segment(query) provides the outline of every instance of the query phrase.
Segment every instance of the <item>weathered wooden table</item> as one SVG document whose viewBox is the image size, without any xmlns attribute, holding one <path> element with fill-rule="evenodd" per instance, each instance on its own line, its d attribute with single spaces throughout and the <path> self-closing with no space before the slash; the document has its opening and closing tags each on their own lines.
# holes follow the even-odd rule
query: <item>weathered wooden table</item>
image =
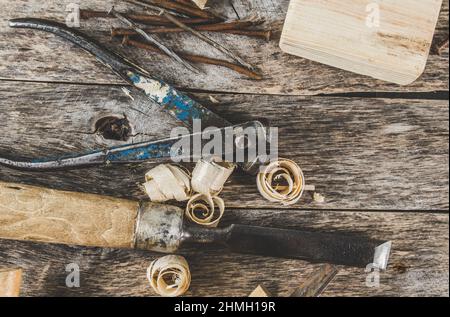
<svg viewBox="0 0 450 317">
<path fill-rule="evenodd" d="M 194 76 L 166 58 L 135 49 L 121 47 L 118 42 L 111 42 L 108 32 L 112 21 L 100 20 L 81 21 L 82 30 L 132 58 L 149 70 L 186 91 L 231 122 L 241 122 L 251 119 L 265 118 L 280 129 L 280 155 L 296 160 L 303 168 L 307 178 L 326 198 L 325 203 L 317 204 L 307 195 L 296 205 L 286 208 L 267 202 L 259 195 L 253 178 L 236 173 L 222 195 L 228 206 L 224 223 L 233 222 L 360 234 L 394 241 L 390 267 L 382 274 L 379 287 L 367 287 L 365 270 L 342 267 L 324 296 L 449 296 L 449 267 L 448 100 L 448 47 L 441 56 L 431 54 L 424 75 L 413 84 L 403 87 L 356 75 L 282 53 L 278 47 L 278 39 L 289 1 L 235 0 L 233 9 L 227 1 L 216 0 L 222 11 L 232 18 L 257 13 L 266 18 L 276 32 L 275 38 L 268 43 L 232 35 L 211 34 L 262 70 L 265 79 L 261 81 L 248 80 L 222 68 L 202 66 L 206 74 Z M 167 115 L 155 109 L 150 109 L 138 98 L 132 102 L 121 90 L 125 83 L 86 53 L 54 36 L 40 32 L 8 29 L 8 18 L 29 16 L 65 20 L 65 7 L 74 0 L 52 1 L 22 1 L 0 0 L 0 155 L 15 158 L 50 157 L 125 143 L 121 141 L 107 140 L 95 133 L 94 123 L 100 118 L 111 115 L 128 118 L 134 134 L 127 143 L 164 136 L 178 124 Z M 2 240 L 0 244 L 0 265 L 21 266 L 24 270 L 23 296 L 127 295 L 140 296 L 153 295 L 145 277 L 146 267 L 158 254 L 144 252 L 38 244 Z M 183 252 L 191 266 L 193 282 L 188 295 L 246 296 L 260 283 L 274 294 L 287 295 L 317 266 L 306 262 L 226 253 L 222 250 L 206 248 Z M 145 198 L 137 186 L 152 164 L 143 164 L 44 173 L 20 172 L 0 167 L 0 179 L 55 188 L 139 199 Z M 188 34 L 165 36 L 175 48 L 215 56 L 215 52 Z M 77 262 L 81 270 L 81 288 L 66 288 L 66 264 Z M 438 42 L 448 36 L 448 16 L 449 0 L 445 0 L 436 34 Z M 81 1 L 81 7 L 102 10 L 108 9 L 112 1 Z M 125 10 L 121 2 L 116 9 Z M 210 96 L 220 103 L 212 103 Z"/>
</svg>

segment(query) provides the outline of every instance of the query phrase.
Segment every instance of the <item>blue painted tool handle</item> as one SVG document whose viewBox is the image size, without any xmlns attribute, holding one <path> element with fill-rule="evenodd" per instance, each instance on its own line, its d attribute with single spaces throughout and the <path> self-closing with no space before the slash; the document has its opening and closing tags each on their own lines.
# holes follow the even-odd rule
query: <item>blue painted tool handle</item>
<svg viewBox="0 0 450 317">
<path fill-rule="evenodd" d="M 143 91 L 150 99 L 158 104 L 165 110 L 188 127 L 192 128 L 194 119 L 202 120 L 202 127 L 223 127 L 231 125 L 228 122 L 189 97 L 168 84 L 158 79 L 141 67 L 117 53 L 106 48 L 95 40 L 76 29 L 68 27 L 61 23 L 45 19 L 31 18 L 10 19 L 9 26 L 15 28 L 26 28 L 35 29 L 55 34 L 75 44 L 93 55 L 100 61 L 122 78 L 131 84 Z"/>
<path fill-rule="evenodd" d="M 204 146 L 211 141 L 210 138 L 204 138 L 201 132 L 192 134 L 187 134 L 173 138 L 130 144 L 108 149 L 88 153 L 79 155 L 67 156 L 54 159 L 39 159 L 31 161 L 16 161 L 5 158 L 0 158 L 0 165 L 16 169 L 29 170 L 44 170 L 67 169 L 90 166 L 119 163 L 135 163 L 163 159 L 172 159 L 178 162 L 183 161 L 195 161 L 216 153 L 203 153 Z M 229 157 L 233 158 L 228 160 L 243 164 L 248 161 L 234 161 L 237 145 L 236 140 L 249 132 L 254 131 L 257 138 L 264 138 L 264 143 L 267 135 L 259 133 L 264 126 L 258 121 L 252 121 L 242 124 L 220 129 L 210 130 L 208 134 L 214 136 L 219 135 L 221 144 L 223 145 L 222 158 L 225 159 Z M 232 143 L 230 147 L 225 146 L 226 139 L 223 136 L 230 135 Z M 200 147 L 200 152 L 193 151 L 193 147 L 190 146 L 199 141 Z M 254 147 L 260 142 L 256 139 Z"/>
<path fill-rule="evenodd" d="M 174 117 L 184 123 L 185 126 L 192 128 L 193 124 L 193 120 L 201 120 L 201 125 L 204 127 L 217 127 L 219 128 L 231 125 L 230 123 L 206 108 L 185 94 L 179 91 L 172 86 L 160 80 L 130 70 L 127 72 L 127 76 L 133 85 L 144 92 L 148 98 L 160 105 L 162 109 L 166 111 Z"/>
</svg>

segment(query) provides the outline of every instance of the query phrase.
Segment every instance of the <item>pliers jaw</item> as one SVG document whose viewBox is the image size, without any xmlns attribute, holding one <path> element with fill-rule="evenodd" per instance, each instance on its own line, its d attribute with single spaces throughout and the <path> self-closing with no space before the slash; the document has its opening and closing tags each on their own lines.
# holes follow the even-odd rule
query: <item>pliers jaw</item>
<svg viewBox="0 0 450 317">
<path fill-rule="evenodd" d="M 202 132 L 194 133 L 166 139 L 130 144 L 80 155 L 59 158 L 55 160 L 41 159 L 28 162 L 20 161 L 13 161 L 8 159 L 0 158 L 0 164 L 11 168 L 25 170 L 37 170 L 41 171 L 48 170 L 68 169 L 91 166 L 134 163 L 139 163 L 147 161 L 170 160 L 177 162 L 194 162 L 201 159 L 216 158 L 236 163 L 242 167 L 244 171 L 250 172 L 260 164 L 258 153 L 258 146 L 267 142 L 265 129 L 259 121 L 253 121 L 242 124 L 208 131 L 208 135 L 220 136 L 221 153 L 207 153 L 203 151 L 205 145 L 211 141 L 203 136 Z M 191 145 L 197 142 L 201 145 L 200 152 L 193 151 Z M 252 143 L 242 146 L 242 138 L 252 139 Z"/>
</svg>

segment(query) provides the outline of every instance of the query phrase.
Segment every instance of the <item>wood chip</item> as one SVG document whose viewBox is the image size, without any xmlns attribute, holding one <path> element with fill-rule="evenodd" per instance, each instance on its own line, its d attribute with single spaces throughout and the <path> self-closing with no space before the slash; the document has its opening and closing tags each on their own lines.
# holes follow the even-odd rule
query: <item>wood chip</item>
<svg viewBox="0 0 450 317">
<path fill-rule="evenodd" d="M 168 164 L 162 164 L 147 172 L 145 176 L 146 181 L 143 185 L 144 189 L 152 202 L 164 202 L 170 200 L 185 201 L 189 199 L 191 195 L 190 174 L 181 168 L 181 167 Z"/>
<path fill-rule="evenodd" d="M 255 297 L 259 298 L 266 297 L 273 297 L 270 294 L 263 286 L 259 285 L 251 292 L 251 294 L 247 297 Z"/>
<path fill-rule="evenodd" d="M 186 207 L 185 213 L 186 217 L 195 223 L 203 226 L 210 227 L 216 227 L 220 221 L 223 215 L 225 210 L 225 206 L 224 202 L 220 197 L 208 195 L 200 194 L 195 194 L 189 201 Z M 220 211 L 217 212 L 217 206 Z"/>
<path fill-rule="evenodd" d="M 211 102 L 216 104 L 220 103 L 220 101 L 214 97 L 210 95 L 209 98 Z"/>
<path fill-rule="evenodd" d="M 184 257 L 175 255 L 168 255 L 153 261 L 147 269 L 147 278 L 149 281 L 151 286 L 157 294 L 166 297 L 176 297 L 185 294 L 189 288 L 191 280 L 191 275 L 187 261 Z"/>
<path fill-rule="evenodd" d="M 231 163 L 225 162 L 220 162 L 212 160 L 200 160 L 196 165 L 192 173 L 192 179 L 191 184 L 194 191 L 201 194 L 208 195 L 216 196 L 221 192 L 223 188 L 225 183 L 231 175 L 235 169 L 235 165 Z"/>
<path fill-rule="evenodd" d="M 0 297 L 17 297 L 19 296 L 22 277 L 22 270 L 18 268 L 0 268 Z"/>
<path fill-rule="evenodd" d="M 209 0 L 192 0 L 199 8 L 204 9 L 205 9 L 206 5 L 208 1 Z"/>
<path fill-rule="evenodd" d="M 315 202 L 320 203 L 324 203 L 325 201 L 325 197 L 319 193 L 315 192 L 313 195 L 313 198 Z"/>
<path fill-rule="evenodd" d="M 291 205 L 296 203 L 301 197 L 305 189 L 304 175 L 301 169 L 296 163 L 291 160 L 279 158 L 279 160 L 271 162 L 262 169 L 257 176 L 257 186 L 259 191 L 263 197 L 272 202 L 278 202 L 284 205 Z"/>
</svg>

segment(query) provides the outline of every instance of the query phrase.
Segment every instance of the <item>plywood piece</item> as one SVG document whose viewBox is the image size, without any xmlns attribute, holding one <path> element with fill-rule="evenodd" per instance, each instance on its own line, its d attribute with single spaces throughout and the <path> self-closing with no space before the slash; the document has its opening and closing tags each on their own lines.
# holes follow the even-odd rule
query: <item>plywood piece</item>
<svg viewBox="0 0 450 317">
<path fill-rule="evenodd" d="M 279 47 L 285 52 L 346 70 L 403 85 L 409 84 L 416 80 L 424 72 L 440 10 L 443 0 L 387 0 L 383 1 L 365 0 L 328 0 L 324 1 L 310 0 L 291 0 Z"/>
<path fill-rule="evenodd" d="M 22 279 L 22 270 L 18 268 L 0 268 L 0 297 L 18 297 L 20 292 L 20 288 Z"/>
</svg>

